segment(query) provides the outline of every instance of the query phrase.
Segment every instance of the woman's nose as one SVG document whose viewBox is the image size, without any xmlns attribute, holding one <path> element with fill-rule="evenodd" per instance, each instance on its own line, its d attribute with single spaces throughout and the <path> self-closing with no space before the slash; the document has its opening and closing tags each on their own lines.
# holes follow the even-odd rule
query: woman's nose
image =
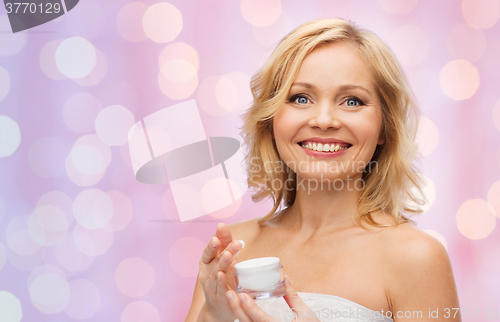
<svg viewBox="0 0 500 322">
<path fill-rule="evenodd" d="M 311 115 L 309 121 L 309 125 L 314 128 L 318 128 L 324 130 L 335 128 L 339 128 L 341 126 L 341 122 L 338 111 L 336 111 L 335 106 L 329 103 L 324 103 L 322 104 L 317 104 L 311 111 Z"/>
</svg>

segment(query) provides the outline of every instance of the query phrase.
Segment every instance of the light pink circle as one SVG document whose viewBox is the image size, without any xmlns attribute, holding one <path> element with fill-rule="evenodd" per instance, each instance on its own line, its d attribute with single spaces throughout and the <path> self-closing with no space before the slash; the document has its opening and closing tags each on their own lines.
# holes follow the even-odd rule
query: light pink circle
<svg viewBox="0 0 500 322">
<path fill-rule="evenodd" d="M 59 80 L 67 78 L 67 76 L 60 72 L 56 62 L 55 53 L 57 49 L 63 40 L 54 40 L 47 43 L 43 48 L 40 53 L 39 59 L 42 70 L 47 76 L 55 80 Z"/>
<path fill-rule="evenodd" d="M 35 141 L 28 152 L 28 156 L 30 167 L 38 176 L 45 178 L 52 178 L 58 176 L 64 172 L 64 163 L 65 159 L 70 149 L 60 140 L 56 137 L 45 137 Z"/>
<path fill-rule="evenodd" d="M 75 226 L 73 233 L 73 239 L 76 247 L 84 254 L 90 257 L 101 255 L 107 252 L 112 245 L 114 240 L 113 230 L 109 224 L 100 229 L 95 229 L 89 230 L 79 224 Z"/>
<path fill-rule="evenodd" d="M 120 291 L 124 294 L 130 297 L 139 297 L 148 293 L 154 285 L 155 277 L 153 267 L 148 262 L 141 258 L 137 257 L 134 257 L 123 260 L 116 269 L 115 274 L 115 281 Z"/>
<path fill-rule="evenodd" d="M 161 91 L 168 97 L 176 100 L 185 99 L 192 95 L 198 86 L 198 76 L 194 67 L 185 61 L 183 63 L 179 63 L 178 66 L 173 66 L 177 62 L 172 62 L 172 66 L 165 64 L 160 71 L 158 75 L 158 80 Z M 177 78 L 176 70 L 182 74 L 185 73 L 192 76 L 189 80 L 184 82 L 185 78 L 181 77 Z"/>
<path fill-rule="evenodd" d="M 101 190 L 95 188 L 84 190 L 79 193 L 74 202 L 73 207 L 73 211 L 75 218 L 80 225 L 88 229 L 99 229 L 105 227 L 109 222 L 113 215 L 113 204 L 110 196 Z"/>
<path fill-rule="evenodd" d="M 108 71 L 108 61 L 106 55 L 102 51 L 95 47 L 96 59 L 96 63 L 94 67 L 87 76 L 81 78 L 77 78 L 73 79 L 76 83 L 82 86 L 93 86 L 99 84 L 106 75 Z"/>
<path fill-rule="evenodd" d="M 406 14 L 412 12 L 413 10 L 416 6 L 418 2 L 418 0 L 378 0 L 379 4 L 384 11 L 390 14 Z"/>
<path fill-rule="evenodd" d="M 160 315 L 158 309 L 148 302 L 144 301 L 136 301 L 138 302 L 133 302 L 127 305 L 123 311 L 121 315 L 121 322 L 135 322 L 139 321 L 156 322 L 160 322 L 161 320 Z"/>
<path fill-rule="evenodd" d="M 94 256 L 89 256 L 81 252 L 76 246 L 74 242 L 74 238 L 73 233 L 69 233 L 55 248 L 56 256 L 58 262 L 62 267 L 71 272 L 85 271 L 93 262 L 95 258 Z"/>
<path fill-rule="evenodd" d="M 427 34 L 419 27 L 415 25 L 406 25 L 398 28 L 391 34 L 390 43 L 391 47 L 402 64 L 410 66 L 415 65 L 423 61 L 427 56 L 429 52 L 429 40 Z"/>
<path fill-rule="evenodd" d="M 98 311 L 101 305 L 101 295 L 99 289 L 92 283 L 86 280 L 80 279 L 69 282 L 70 296 L 70 301 L 63 311 L 74 320 L 83 320 L 92 318 Z"/>
<path fill-rule="evenodd" d="M 95 127 L 95 120 L 102 108 L 101 102 L 93 94 L 82 92 L 73 95 L 66 101 L 63 107 L 63 115 L 66 125 L 72 130 L 79 133 L 84 133 L 94 131 Z"/>
<path fill-rule="evenodd" d="M 118 191 L 108 191 L 107 194 L 110 198 L 112 202 L 113 208 L 113 214 L 109 223 L 114 231 L 119 231 L 124 229 L 128 225 L 131 220 L 133 216 L 132 204 L 129 198 L 122 193 Z"/>
<path fill-rule="evenodd" d="M 462 0 L 462 11 L 465 21 L 471 25 L 477 28 L 484 28 L 482 29 L 490 28 L 496 24 L 500 17 L 500 1 L 496 0 Z"/>
<path fill-rule="evenodd" d="M 139 42 L 144 41 L 148 39 L 143 29 L 142 24 L 143 16 L 149 6 L 141 2 L 133 2 L 124 5 L 120 10 L 117 16 L 116 20 L 116 24 L 119 34 L 126 40 L 132 42 Z"/>
<path fill-rule="evenodd" d="M 28 229 L 28 221 L 30 216 L 22 215 L 24 216 L 18 216 L 12 219 L 7 226 L 5 233 L 7 245 L 12 251 L 19 255 L 23 256 L 27 256 L 36 254 L 40 250 L 42 246 L 33 239 Z"/>
<path fill-rule="evenodd" d="M 465 202 L 461 205 L 457 213 L 456 218 L 459 231 L 466 237 L 472 240 L 483 239 L 487 237 L 493 230 L 496 224 L 496 218 L 493 212 L 492 206 L 482 199 L 473 199 Z"/>
<path fill-rule="evenodd" d="M 221 75 L 214 75 L 216 76 L 211 76 L 203 80 L 199 87 L 197 93 L 199 106 L 206 112 L 210 114 L 210 115 L 219 116 L 227 114 L 231 112 L 221 106 L 220 106 L 217 100 L 216 89 L 218 83 L 222 77 Z"/>
<path fill-rule="evenodd" d="M 174 271 L 180 275 L 184 277 L 193 277 L 197 276 L 199 268 L 199 260 L 202 255 L 203 250 L 205 247 L 207 245 L 197 238 L 193 237 L 186 237 L 178 240 L 173 244 L 170 250 L 169 255 L 170 263 Z"/>
<path fill-rule="evenodd" d="M 57 245 L 67 234 L 69 225 L 68 216 L 59 208 L 53 205 L 45 205 L 37 207 L 28 220 L 28 229 L 32 238 L 41 245 L 46 246 L 50 246 Z"/>
<path fill-rule="evenodd" d="M 249 23 L 254 26 L 269 26 L 273 24 L 279 17 L 281 13 L 281 0 L 241 0 L 240 5 L 241 12 L 245 20 Z"/>
<path fill-rule="evenodd" d="M 493 113 L 493 121 L 497 129 L 500 130 L 500 99 L 499 102 L 498 100 L 493 108 L 492 115 Z"/>
<path fill-rule="evenodd" d="M 496 181 L 490 188 L 488 192 L 487 198 L 488 202 L 493 208 L 495 212 L 495 215 L 500 218 L 500 181 Z"/>
<path fill-rule="evenodd" d="M 446 64 L 441 71 L 440 76 L 440 80 L 441 88 L 447 96 L 454 100 L 464 100 L 472 97 L 479 87 L 480 83 L 480 78 L 478 69 L 471 63 L 465 60 L 455 60 Z"/>
<path fill-rule="evenodd" d="M 187 61 L 191 65 L 197 70 L 199 70 L 199 59 L 197 51 L 194 48 L 187 44 L 182 42 L 178 42 L 167 45 L 161 52 L 159 56 L 159 65 L 160 69 L 167 63 L 170 61 L 177 60 L 181 59 Z"/>
<path fill-rule="evenodd" d="M 66 307 L 69 302 L 70 298 L 69 286 L 66 280 L 66 277 L 54 272 L 50 272 L 34 277 L 29 286 L 29 292 L 33 305 L 40 311 L 46 314 L 53 314 L 61 312 Z"/>
<path fill-rule="evenodd" d="M 128 131 L 135 123 L 134 115 L 126 108 L 120 105 L 113 105 L 105 108 L 100 111 L 95 121 L 95 127 L 98 137 L 105 143 L 111 146 L 117 146 L 125 144 L 128 142 Z"/>
<path fill-rule="evenodd" d="M 484 33 L 479 29 L 473 27 L 468 24 L 458 24 L 451 29 L 447 37 L 447 47 L 450 54 L 454 59 L 464 59 L 473 62 L 477 61 L 482 56 L 486 49 L 486 39 Z"/>
<path fill-rule="evenodd" d="M 164 43 L 172 41 L 179 35 L 183 27 L 183 21 L 181 12 L 176 7 L 169 3 L 161 2 L 151 5 L 144 14 L 142 22 L 144 31 L 148 38 L 157 43 Z"/>
</svg>

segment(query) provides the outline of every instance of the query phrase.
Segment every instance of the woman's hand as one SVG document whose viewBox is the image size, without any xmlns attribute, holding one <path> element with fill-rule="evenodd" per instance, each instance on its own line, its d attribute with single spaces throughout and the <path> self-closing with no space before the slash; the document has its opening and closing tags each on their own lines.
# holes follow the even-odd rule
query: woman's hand
<svg viewBox="0 0 500 322">
<path fill-rule="evenodd" d="M 203 316 L 204 320 L 211 321 L 218 321 L 222 322 L 229 321 L 233 322 L 236 317 L 230 307 L 225 294 L 229 289 L 226 273 L 234 262 L 236 256 L 242 248 L 242 243 L 237 240 L 233 241 L 230 231 L 228 226 L 221 222 L 217 227 L 216 236 L 212 237 L 205 249 L 199 263 L 199 280 L 205 296 L 205 302 L 202 307 L 200 313 L 200 317 Z"/>
<path fill-rule="evenodd" d="M 226 294 L 231 308 L 240 322 L 281 322 L 278 320 L 271 317 L 256 305 L 255 301 L 249 296 L 243 293 L 237 294 L 235 291 L 229 290 Z M 314 317 L 314 313 L 307 307 L 298 294 L 291 286 L 288 275 L 285 276 L 287 294 L 283 297 L 291 309 L 291 314 L 290 318 L 295 322 L 322 322 L 316 317 Z M 308 314 L 309 310 L 312 312 Z"/>
</svg>

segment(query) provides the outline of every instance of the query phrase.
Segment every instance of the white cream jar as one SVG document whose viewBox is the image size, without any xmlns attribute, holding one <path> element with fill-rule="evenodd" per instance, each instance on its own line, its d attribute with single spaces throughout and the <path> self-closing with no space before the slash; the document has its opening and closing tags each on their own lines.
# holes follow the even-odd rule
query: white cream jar
<svg viewBox="0 0 500 322">
<path fill-rule="evenodd" d="M 283 266 L 281 265 L 278 257 L 262 257 L 240 262 L 234 265 L 235 273 L 234 272 L 236 292 L 241 293 L 246 293 L 255 299 L 262 299 L 282 296 L 286 294 L 286 289 L 283 271 Z"/>
</svg>

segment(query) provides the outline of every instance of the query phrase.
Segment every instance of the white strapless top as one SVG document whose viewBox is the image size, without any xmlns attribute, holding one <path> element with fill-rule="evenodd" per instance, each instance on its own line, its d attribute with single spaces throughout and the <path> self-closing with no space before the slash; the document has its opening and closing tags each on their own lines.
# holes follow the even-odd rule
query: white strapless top
<svg viewBox="0 0 500 322">
<path fill-rule="evenodd" d="M 323 322 L 343 322 L 347 321 L 370 322 L 392 322 L 391 313 L 387 316 L 381 312 L 375 311 L 352 301 L 334 295 L 313 293 L 297 292 L 304 302 L 314 313 L 317 318 Z M 269 315 L 277 319 L 281 322 L 290 322 L 297 316 L 306 318 L 309 317 L 314 317 L 312 313 L 294 311 L 292 311 L 282 296 L 263 300 L 256 300 L 255 303 L 264 311 Z M 240 322 L 237 318 L 235 321 Z"/>
</svg>

